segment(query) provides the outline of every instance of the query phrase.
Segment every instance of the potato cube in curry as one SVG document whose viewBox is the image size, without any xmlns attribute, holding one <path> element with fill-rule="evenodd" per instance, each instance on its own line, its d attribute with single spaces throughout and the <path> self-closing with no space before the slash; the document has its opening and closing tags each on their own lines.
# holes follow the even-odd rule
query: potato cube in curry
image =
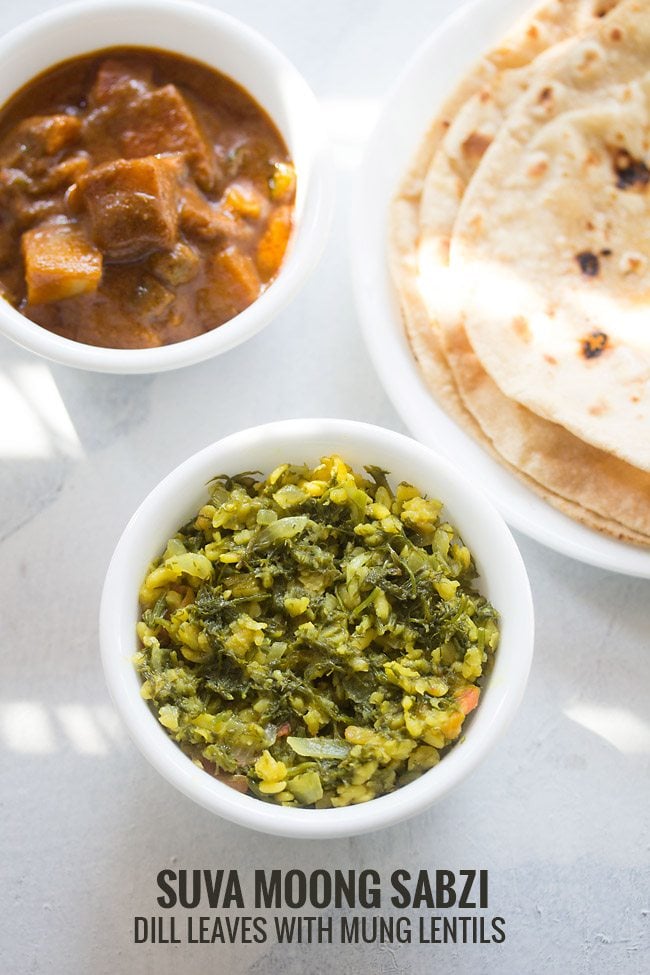
<svg viewBox="0 0 650 975">
<path fill-rule="evenodd" d="M 174 85 L 169 84 L 137 97 L 130 105 L 130 123 L 125 124 L 120 141 L 125 155 L 130 158 L 162 153 L 182 153 L 201 188 L 208 190 L 213 187 L 217 176 L 217 164 L 213 148 L 201 131 L 200 127 L 186 100 Z"/>
<path fill-rule="evenodd" d="M 82 230 L 74 224 L 62 223 L 42 224 L 24 233 L 21 239 L 21 248 L 25 269 L 28 302 L 33 305 L 54 302 L 71 297 L 96 291 L 102 275 L 102 255 L 86 237 Z"/>
<path fill-rule="evenodd" d="M 230 315 L 237 314 L 256 300 L 260 293 L 261 285 L 259 277 L 253 261 L 249 256 L 233 246 L 229 246 L 219 251 L 213 256 L 211 291 L 223 302 L 230 305 Z"/>
<path fill-rule="evenodd" d="M 93 240 L 109 260 L 120 262 L 134 260 L 158 250 L 169 250 L 174 246 L 177 236 L 177 182 L 180 160 L 176 157 L 153 157 L 114 161 L 98 166 L 80 178 L 77 186 L 90 216 Z"/>
<path fill-rule="evenodd" d="M 59 114 L 30 116 L 19 123 L 12 134 L 12 139 L 3 144 L 2 159 L 3 166 L 16 168 L 30 177 L 40 175 L 53 164 L 53 158 L 76 143 L 80 137 L 81 123 L 77 116 L 61 113 Z"/>
<path fill-rule="evenodd" d="M 42 155 L 51 156 L 70 146 L 78 139 L 81 128 L 81 123 L 79 118 L 73 115 L 61 113 L 52 115 L 40 116 L 33 116 L 24 120 L 18 127 L 17 131 L 25 146 L 33 152 L 37 151 Z"/>
<path fill-rule="evenodd" d="M 258 244 L 257 251 L 257 264 L 262 280 L 266 282 L 278 271 L 286 250 L 291 232 L 292 224 L 291 208 L 287 206 L 281 206 L 272 214 L 267 227 Z"/>
<path fill-rule="evenodd" d="M 233 182 L 227 188 L 223 198 L 223 205 L 241 217 L 256 220 L 266 216 L 269 208 L 268 199 L 249 182 Z"/>
</svg>

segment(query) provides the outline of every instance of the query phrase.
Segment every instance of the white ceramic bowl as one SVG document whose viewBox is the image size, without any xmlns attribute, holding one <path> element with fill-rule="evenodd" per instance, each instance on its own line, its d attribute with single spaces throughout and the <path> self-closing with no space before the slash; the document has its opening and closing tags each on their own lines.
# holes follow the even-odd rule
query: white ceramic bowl
<svg viewBox="0 0 650 975">
<path fill-rule="evenodd" d="M 27 319 L 0 298 L 0 331 L 25 348 L 57 362 L 93 371 L 120 373 L 143 373 L 172 369 L 205 360 L 238 345 L 267 325 L 292 297 L 320 256 L 329 228 L 333 182 L 319 106 L 309 87 L 291 63 L 266 39 L 232 17 L 185 0 L 82 0 L 36 17 L 0 39 L 0 105 L 36 75 L 68 58 L 115 46 L 139 46 L 157 48 L 191 57 L 212 67 L 239 83 L 267 112 L 283 136 L 296 167 L 298 179 L 294 230 L 283 265 L 275 281 L 254 303 L 230 321 L 207 333 L 176 344 L 151 349 L 119 350 L 93 347 L 54 334 Z"/>
<path fill-rule="evenodd" d="M 100 616 L 100 639 L 104 670 L 111 695 L 135 743 L 150 762 L 167 780 L 207 809 L 242 825 L 272 834 L 310 838 L 338 837 L 374 830 L 416 814 L 444 795 L 473 769 L 507 727 L 523 695 L 532 657 L 533 643 L 533 610 L 527 575 L 515 542 L 501 517 L 480 492 L 440 456 L 415 441 L 386 429 L 349 420 L 287 420 L 244 430 L 207 447 L 179 466 L 146 498 L 125 529 L 110 563 L 103 593 Z M 282 462 L 312 463 L 330 452 L 338 452 L 358 470 L 371 463 L 391 472 L 394 484 L 403 479 L 445 502 L 446 513 L 474 554 L 480 574 L 479 586 L 501 613 L 501 640 L 492 673 L 485 685 L 478 708 L 464 724 L 464 740 L 453 747 L 437 766 L 400 790 L 361 805 L 325 810 L 283 808 L 234 791 L 193 764 L 168 735 L 140 695 L 140 681 L 131 659 L 137 648 L 138 591 L 150 561 L 164 549 L 167 539 L 206 502 L 208 480 L 216 474 L 255 470 L 268 473 Z"/>
</svg>

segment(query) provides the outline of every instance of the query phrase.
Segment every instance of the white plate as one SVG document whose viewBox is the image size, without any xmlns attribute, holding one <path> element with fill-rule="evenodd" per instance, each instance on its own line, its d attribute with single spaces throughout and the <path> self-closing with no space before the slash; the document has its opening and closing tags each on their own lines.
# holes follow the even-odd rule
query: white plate
<svg viewBox="0 0 650 975">
<path fill-rule="evenodd" d="M 561 514 L 529 490 L 452 421 L 431 397 L 422 379 L 403 332 L 397 299 L 389 274 L 387 256 L 387 220 L 389 203 L 436 111 L 462 74 L 487 50 L 499 40 L 520 14 L 530 7 L 530 0 L 475 0 L 457 11 L 436 30 L 417 52 L 388 97 L 364 155 L 355 188 L 352 216 L 352 258 L 356 297 L 365 339 L 379 377 L 402 419 L 416 438 L 441 452 L 479 483 L 512 526 L 551 548 L 591 565 L 650 579 L 650 552 L 609 538 L 587 528 Z"/>
</svg>

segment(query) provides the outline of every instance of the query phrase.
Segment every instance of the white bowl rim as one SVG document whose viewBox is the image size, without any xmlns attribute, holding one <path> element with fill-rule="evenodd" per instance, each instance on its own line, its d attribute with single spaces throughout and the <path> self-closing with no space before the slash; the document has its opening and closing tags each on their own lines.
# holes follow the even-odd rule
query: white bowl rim
<svg viewBox="0 0 650 975">
<path fill-rule="evenodd" d="M 206 447 L 175 468 L 143 501 L 124 530 L 109 565 L 101 601 L 99 634 L 103 667 L 110 694 L 134 742 L 151 764 L 175 787 L 201 805 L 228 820 L 265 833 L 302 838 L 329 838 L 347 836 L 386 827 L 421 811 L 445 795 L 478 764 L 508 726 L 523 696 L 532 660 L 534 623 L 532 598 L 525 567 L 511 533 L 492 504 L 445 459 L 406 436 L 384 428 L 355 421 L 328 419 L 283 420 L 240 431 Z M 256 442 L 274 446 L 286 460 L 306 441 L 329 442 L 348 443 L 379 450 L 398 458 L 410 455 L 436 479 L 454 487 L 456 507 L 480 521 L 495 549 L 494 560 L 500 563 L 514 597 L 506 610 L 510 635 L 508 644 L 503 640 L 481 702 L 462 742 L 457 743 L 436 767 L 402 789 L 360 805 L 325 810 L 293 809 L 277 806 L 235 792 L 196 767 L 166 733 L 138 692 L 139 684 L 131 659 L 136 647 L 133 609 L 137 595 L 124 580 L 143 544 L 149 545 L 144 562 L 165 542 L 160 538 L 153 547 L 150 542 L 158 515 L 175 498 L 205 482 L 229 451 L 253 457 Z M 486 553 L 475 552 L 478 561 L 486 562 Z"/>
<path fill-rule="evenodd" d="M 293 232 L 286 257 L 275 280 L 250 306 L 226 323 L 198 336 L 161 347 L 140 349 L 116 349 L 91 346 L 53 333 L 31 321 L 4 300 L 0 298 L 0 332 L 25 349 L 58 363 L 89 371 L 125 374 L 141 374 L 185 367 L 223 353 L 252 337 L 272 321 L 296 294 L 321 257 L 328 235 L 333 211 L 334 173 L 320 104 L 300 72 L 280 50 L 260 33 L 231 15 L 189 0 L 74 0 L 59 7 L 37 14 L 0 37 L 0 62 L 12 51 L 73 22 L 81 15 L 90 18 L 93 13 L 124 14 L 125 45 L 128 45 L 128 17 L 141 11 L 159 16 L 171 15 L 192 18 L 193 26 L 216 31 L 244 41 L 253 57 L 271 66 L 278 76 L 290 79 L 293 101 L 304 118 L 309 117 L 313 140 L 307 171 L 303 169 L 297 174 L 305 187 L 304 206 Z M 88 44 L 88 53 L 102 50 L 102 42 Z"/>
</svg>

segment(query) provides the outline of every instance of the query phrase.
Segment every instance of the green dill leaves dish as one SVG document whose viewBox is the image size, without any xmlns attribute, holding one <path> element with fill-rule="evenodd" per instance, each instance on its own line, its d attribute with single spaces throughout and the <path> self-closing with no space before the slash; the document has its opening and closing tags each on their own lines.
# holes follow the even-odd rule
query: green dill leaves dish
<svg viewBox="0 0 650 975">
<path fill-rule="evenodd" d="M 141 617 L 136 627 L 141 647 L 134 660 L 142 681 L 141 692 L 166 730 L 196 764 L 238 790 L 286 806 L 338 807 L 366 801 L 408 783 L 436 764 L 447 747 L 459 738 L 466 715 L 478 705 L 481 678 L 489 671 L 498 642 L 498 613 L 473 585 L 476 574 L 472 556 L 455 529 L 441 518 L 442 504 L 403 482 L 392 489 L 387 472 L 371 466 L 361 475 L 336 455 L 323 458 L 315 468 L 283 464 L 265 479 L 258 471 L 213 478 L 207 503 L 168 542 L 163 554 L 150 566 L 140 591 Z"/>
</svg>

